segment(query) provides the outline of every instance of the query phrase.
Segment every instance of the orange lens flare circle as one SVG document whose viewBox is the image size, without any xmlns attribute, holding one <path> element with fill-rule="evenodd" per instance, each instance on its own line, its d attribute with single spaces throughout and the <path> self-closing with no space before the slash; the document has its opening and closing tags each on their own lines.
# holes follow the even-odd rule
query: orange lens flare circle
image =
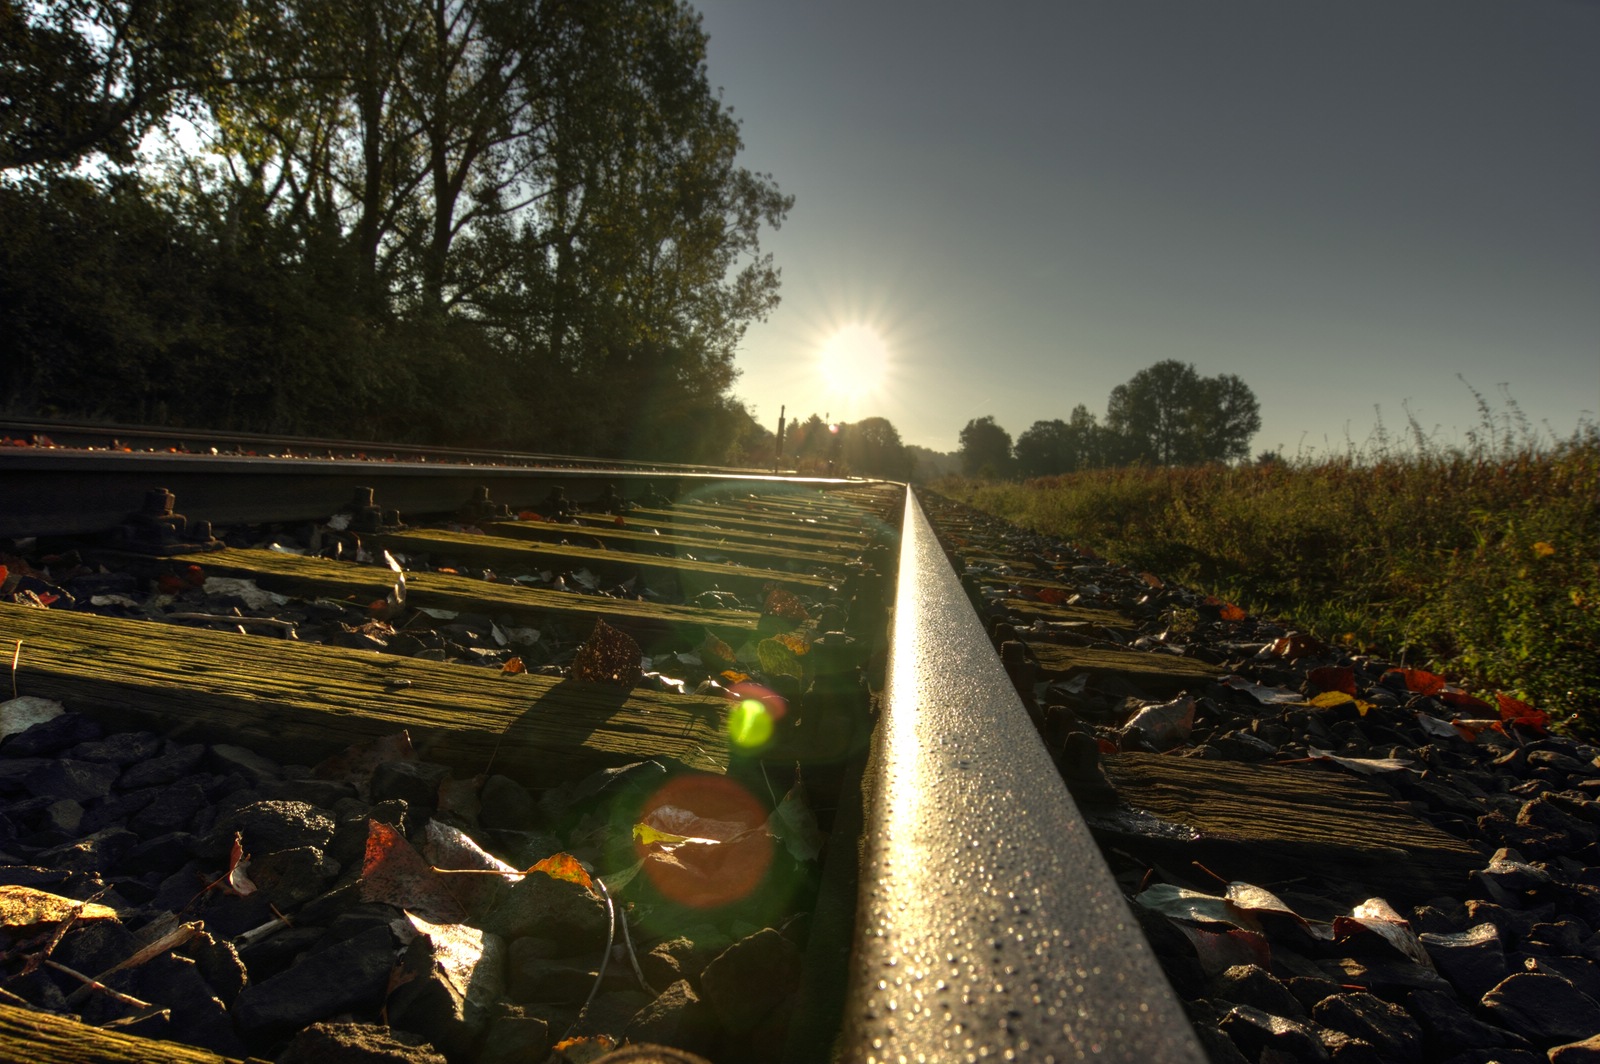
<svg viewBox="0 0 1600 1064">
<path fill-rule="evenodd" d="M 640 822 L 662 833 L 683 838 L 681 842 L 634 842 L 635 853 L 651 883 L 667 900 L 693 908 L 713 909 L 742 900 L 754 893 L 764 880 L 773 860 L 773 840 L 765 829 L 767 812 L 763 805 L 739 783 L 721 776 L 695 775 L 673 778 L 647 798 L 641 810 Z"/>
</svg>

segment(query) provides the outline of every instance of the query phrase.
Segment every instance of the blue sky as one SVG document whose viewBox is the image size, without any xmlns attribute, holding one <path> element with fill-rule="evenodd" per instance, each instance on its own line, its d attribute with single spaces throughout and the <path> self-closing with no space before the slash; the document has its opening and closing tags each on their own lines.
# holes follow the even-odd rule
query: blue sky
<svg viewBox="0 0 1600 1064">
<path fill-rule="evenodd" d="M 1458 374 L 1502 411 L 1502 384 L 1530 419 L 1565 434 L 1600 408 L 1600 3 L 1583 0 L 1342 0 L 1322 4 L 1221 0 L 1073 0 L 977 4 L 901 0 L 694 0 L 710 36 L 708 74 L 743 124 L 745 166 L 771 175 L 797 202 L 782 229 L 763 238 L 783 273 L 782 306 L 743 339 L 737 393 L 772 427 L 779 415 L 888 416 L 907 442 L 952 451 L 967 420 L 992 413 L 1015 437 L 1037 420 L 1066 417 L 1078 402 L 1100 415 L 1111 388 L 1166 357 L 1193 363 L 1203 375 L 1238 374 L 1257 393 L 1264 423 L 1254 449 L 1337 451 L 1368 441 L 1379 417 L 1394 432 L 1411 416 L 1446 443 L 1479 423 L 1475 401 Z M 883 374 L 871 348 L 844 355 L 859 373 L 823 372 L 819 352 L 838 329 L 864 325 L 882 339 Z"/>
</svg>

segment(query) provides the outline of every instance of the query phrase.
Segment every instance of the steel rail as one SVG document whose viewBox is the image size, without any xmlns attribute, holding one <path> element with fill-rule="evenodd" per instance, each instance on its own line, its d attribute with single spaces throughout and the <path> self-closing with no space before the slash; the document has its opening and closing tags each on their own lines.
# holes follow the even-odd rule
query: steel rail
<svg viewBox="0 0 1600 1064">
<path fill-rule="evenodd" d="M 177 446 L 181 453 L 201 453 L 210 448 L 232 448 L 227 453 L 238 458 L 250 453 L 262 457 L 329 457 L 414 460 L 434 459 L 461 464 L 523 465 L 712 473 L 750 472 L 742 469 L 706 464 L 659 462 L 439 445 L 360 441 L 338 438 L 284 436 L 119 424 L 95 424 L 20 418 L 0 418 L 0 440 L 8 436 L 46 436 L 58 449 L 91 448 L 115 442 L 126 449 L 166 451 Z"/>
<path fill-rule="evenodd" d="M 888 674 L 868 785 L 871 792 L 841 1057 L 853 1062 L 1021 1060 L 1046 1061 L 1204 1062 L 1206 1057 L 980 624 L 913 493 L 907 492 Z"/>
<path fill-rule="evenodd" d="M 707 474 L 676 471 L 512 466 L 170 454 L 153 452 L 93 452 L 21 449 L 0 451 L 0 537 L 90 534 L 117 527 L 143 504 L 145 492 L 163 487 L 177 496 L 177 511 L 195 519 L 225 525 L 325 519 L 350 503 L 353 484 L 374 486 L 377 505 L 405 516 L 452 513 L 463 507 L 480 487 L 488 487 L 494 501 L 521 507 L 539 503 L 555 485 L 564 487 L 576 505 L 600 494 L 606 482 L 615 482 L 623 498 L 646 480 L 663 487 L 710 483 L 774 480 L 770 474 L 736 473 Z M 814 486 L 841 481 L 823 478 L 785 477 L 783 483 Z"/>
</svg>

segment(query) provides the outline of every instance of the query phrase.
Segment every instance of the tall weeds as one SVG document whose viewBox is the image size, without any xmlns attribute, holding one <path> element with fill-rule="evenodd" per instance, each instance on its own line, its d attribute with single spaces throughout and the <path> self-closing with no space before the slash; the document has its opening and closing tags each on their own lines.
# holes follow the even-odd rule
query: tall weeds
<svg viewBox="0 0 1600 1064">
<path fill-rule="evenodd" d="M 1336 643 L 1432 668 L 1482 692 L 1501 690 L 1531 700 L 1577 732 L 1600 736 L 1600 428 L 1588 422 L 1566 439 L 1540 438 L 1515 407 L 1497 416 L 1479 396 L 1483 424 L 1461 445 L 1439 445 L 1410 420 L 1409 444 L 1402 449 L 1387 434 L 1358 453 L 1239 467 L 1105 470 L 1011 485 L 951 479 L 938 485 L 945 493 L 1029 527 L 1062 536 L 1111 559 L 1153 571 L 1287 620 Z"/>
</svg>

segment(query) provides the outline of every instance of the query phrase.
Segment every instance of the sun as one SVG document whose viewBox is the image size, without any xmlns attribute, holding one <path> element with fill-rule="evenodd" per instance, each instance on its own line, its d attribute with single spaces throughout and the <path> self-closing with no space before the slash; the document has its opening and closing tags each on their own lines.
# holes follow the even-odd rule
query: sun
<svg viewBox="0 0 1600 1064">
<path fill-rule="evenodd" d="M 838 329 L 822 343 L 818 353 L 818 367 L 824 381 L 832 394 L 844 399 L 859 399 L 875 394 L 883 385 L 889 370 L 890 359 L 888 346 L 876 330 L 865 324 L 851 324 Z"/>
</svg>

